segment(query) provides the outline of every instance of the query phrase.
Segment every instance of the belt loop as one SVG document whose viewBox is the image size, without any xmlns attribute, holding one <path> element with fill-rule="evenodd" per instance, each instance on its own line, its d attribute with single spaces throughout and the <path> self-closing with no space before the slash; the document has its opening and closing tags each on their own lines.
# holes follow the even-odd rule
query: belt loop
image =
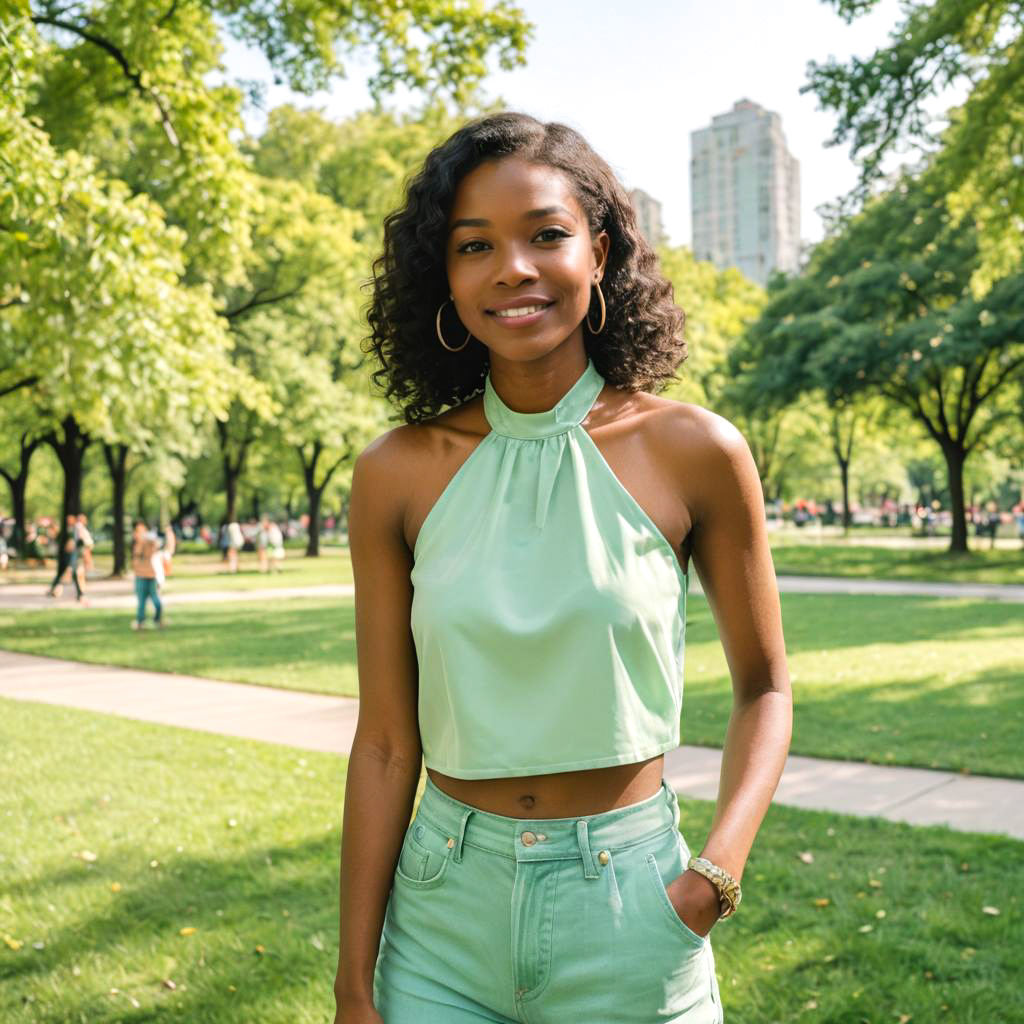
<svg viewBox="0 0 1024 1024">
<path fill-rule="evenodd" d="M 680 809 L 677 796 L 666 778 L 663 777 L 662 782 L 665 798 L 669 805 L 672 815 L 673 823 L 674 827 L 678 830 L 680 818 Z"/>
<path fill-rule="evenodd" d="M 582 819 L 577 821 L 577 837 L 580 850 L 583 860 L 585 878 L 598 878 L 599 874 L 595 867 L 589 841 L 588 830 L 588 824 L 586 820 Z"/>
<path fill-rule="evenodd" d="M 457 839 L 454 851 L 454 859 L 456 863 L 461 863 L 464 837 L 469 818 L 474 812 L 475 808 L 468 808 L 463 812 L 459 827 Z"/>
</svg>

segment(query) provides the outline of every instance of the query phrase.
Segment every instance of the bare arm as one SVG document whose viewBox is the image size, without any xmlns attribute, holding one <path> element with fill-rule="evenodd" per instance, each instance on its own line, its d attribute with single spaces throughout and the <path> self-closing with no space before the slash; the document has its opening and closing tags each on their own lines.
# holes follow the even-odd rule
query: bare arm
<svg viewBox="0 0 1024 1024">
<path fill-rule="evenodd" d="M 708 839 L 700 854 L 740 880 L 754 840 L 774 795 L 786 761 L 792 732 L 792 700 L 777 587 L 767 534 L 762 488 L 754 461 L 744 436 L 724 418 L 702 411 L 705 438 L 694 456 L 699 483 L 692 557 L 719 631 L 732 678 L 733 706 L 724 743 L 718 800 Z M 719 915 L 717 890 L 710 881 L 690 869 L 674 881 L 686 912 L 698 915 L 691 927 L 705 935 Z"/>
<path fill-rule="evenodd" d="M 339 1021 L 372 1020 L 372 984 L 387 902 L 403 836 L 410 819 L 421 770 L 421 750 L 416 711 L 418 669 L 409 622 L 412 588 L 409 577 L 412 561 L 402 530 L 402 459 L 398 453 L 400 442 L 393 431 L 374 441 L 358 458 L 354 467 L 349 518 L 349 538 L 355 584 L 357 658 L 360 700 L 358 721 L 347 772 L 340 863 L 340 945 L 335 987 Z"/>
</svg>

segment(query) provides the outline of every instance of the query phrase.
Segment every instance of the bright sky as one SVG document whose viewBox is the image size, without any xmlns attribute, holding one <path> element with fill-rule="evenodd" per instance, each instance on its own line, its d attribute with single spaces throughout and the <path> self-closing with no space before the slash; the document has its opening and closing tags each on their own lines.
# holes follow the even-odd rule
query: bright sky
<svg viewBox="0 0 1024 1024">
<path fill-rule="evenodd" d="M 673 245 L 690 243 L 689 157 L 691 131 L 710 125 L 712 116 L 730 111 L 736 101 L 745 97 L 780 115 L 786 140 L 801 169 L 801 237 L 814 243 L 823 237 L 823 226 L 814 209 L 851 189 L 857 172 L 848 154 L 849 143 L 825 149 L 837 117 L 819 110 L 813 93 L 800 94 L 809 61 L 869 56 L 901 22 L 899 0 L 880 0 L 874 11 L 846 26 L 830 5 L 818 0 L 714 0 L 591 0 L 586 4 L 564 0 L 518 0 L 536 27 L 526 68 L 493 74 L 487 88 L 510 108 L 573 125 L 607 159 L 628 187 L 640 187 L 662 202 L 665 228 Z M 350 63 L 349 76 L 329 92 L 306 98 L 269 84 L 265 100 L 268 108 L 287 102 L 325 108 L 328 114 L 340 118 L 369 105 L 364 71 Z M 225 56 L 230 76 L 271 81 L 271 74 L 261 54 L 232 45 Z M 949 92 L 928 105 L 937 112 L 962 99 L 963 93 Z M 250 112 L 250 129 L 259 131 L 262 115 Z M 394 105 L 407 106 L 408 96 L 398 96 Z M 906 157 L 885 164 L 888 171 Z"/>
</svg>

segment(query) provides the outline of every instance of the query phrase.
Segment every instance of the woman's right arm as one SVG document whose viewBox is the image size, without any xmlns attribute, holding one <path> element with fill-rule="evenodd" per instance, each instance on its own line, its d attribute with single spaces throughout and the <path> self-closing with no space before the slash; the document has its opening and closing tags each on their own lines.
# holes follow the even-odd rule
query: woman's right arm
<svg viewBox="0 0 1024 1024">
<path fill-rule="evenodd" d="M 373 1005 L 373 977 L 392 878 L 404 835 L 410 820 L 421 771 L 421 747 L 417 716 L 418 671 L 410 625 L 412 557 L 404 538 L 404 497 L 409 476 L 401 452 L 405 428 L 398 427 L 372 442 L 358 457 L 353 470 L 349 515 L 349 544 L 355 582 L 356 630 L 359 700 L 358 723 L 349 759 L 345 793 L 340 864 L 340 945 L 335 987 L 337 1010 L 335 1024 L 376 1024 L 382 1020 Z"/>
</svg>

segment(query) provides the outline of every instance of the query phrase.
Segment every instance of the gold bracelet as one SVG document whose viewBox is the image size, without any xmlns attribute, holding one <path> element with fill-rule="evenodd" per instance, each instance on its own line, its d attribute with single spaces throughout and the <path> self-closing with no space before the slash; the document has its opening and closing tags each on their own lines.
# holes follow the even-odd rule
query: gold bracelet
<svg viewBox="0 0 1024 1024">
<path fill-rule="evenodd" d="M 718 889 L 720 908 L 720 919 L 727 917 L 734 913 L 741 900 L 741 891 L 740 884 L 727 872 L 704 857 L 691 856 L 686 867 L 699 873 L 708 879 Z"/>
</svg>

